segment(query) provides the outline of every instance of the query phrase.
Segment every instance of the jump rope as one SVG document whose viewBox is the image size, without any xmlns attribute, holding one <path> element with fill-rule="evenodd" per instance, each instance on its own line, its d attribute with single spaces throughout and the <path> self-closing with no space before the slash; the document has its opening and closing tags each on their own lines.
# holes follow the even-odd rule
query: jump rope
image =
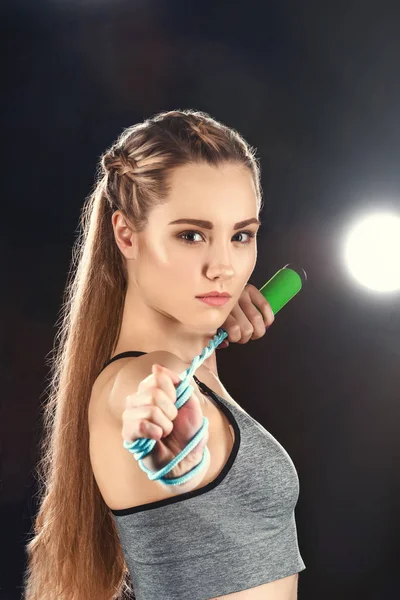
<svg viewBox="0 0 400 600">
<path fill-rule="evenodd" d="M 180 477 L 167 479 L 163 477 L 174 468 L 180 461 L 184 459 L 206 434 L 209 422 L 207 418 L 203 415 L 203 423 L 199 430 L 182 451 L 160 470 L 152 471 L 143 464 L 142 459 L 150 453 L 156 444 L 156 440 L 144 438 L 140 438 L 132 442 L 124 440 L 123 445 L 134 457 L 143 471 L 147 473 L 149 480 L 158 480 L 167 485 L 177 485 L 185 483 L 197 474 L 202 468 L 209 452 L 205 445 L 201 462 L 188 472 Z M 280 270 L 268 281 L 259 290 L 270 304 L 272 310 L 275 316 L 301 289 L 303 285 L 307 280 L 306 272 L 301 268 L 294 268 L 292 264 L 288 264 Z M 194 390 L 193 386 L 189 382 L 196 370 L 211 354 L 229 334 L 223 328 L 219 328 L 215 336 L 199 355 L 194 358 L 189 368 L 180 375 L 181 382 L 176 389 L 177 399 L 175 405 L 178 411 L 191 396 Z"/>
</svg>

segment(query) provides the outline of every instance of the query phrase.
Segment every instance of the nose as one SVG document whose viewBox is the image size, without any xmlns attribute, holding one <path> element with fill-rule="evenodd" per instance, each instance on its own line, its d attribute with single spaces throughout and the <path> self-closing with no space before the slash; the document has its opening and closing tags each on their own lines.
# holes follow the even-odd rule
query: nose
<svg viewBox="0 0 400 600">
<path fill-rule="evenodd" d="M 214 280 L 216 279 L 224 281 L 228 280 L 232 278 L 234 274 L 234 270 L 231 264 L 223 264 L 221 262 L 214 264 L 210 264 L 207 268 L 206 273 L 208 278 Z"/>
</svg>

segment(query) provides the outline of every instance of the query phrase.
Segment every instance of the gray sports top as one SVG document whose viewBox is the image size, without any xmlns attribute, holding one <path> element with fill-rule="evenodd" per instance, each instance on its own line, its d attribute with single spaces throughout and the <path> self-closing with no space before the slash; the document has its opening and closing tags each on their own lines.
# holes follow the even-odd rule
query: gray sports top
<svg viewBox="0 0 400 600">
<path fill-rule="evenodd" d="M 110 510 L 117 526 L 122 548 L 132 581 L 136 600 L 206 600 L 251 588 L 298 573 L 306 568 L 299 551 L 294 510 L 299 496 L 299 479 L 293 462 L 281 444 L 259 423 L 244 411 L 226 400 L 194 377 L 201 391 L 210 397 L 224 413 L 234 429 L 235 441 L 228 461 L 216 479 L 199 489 L 159 501 L 121 510 Z M 119 354 L 105 364 L 127 356 L 139 356 L 145 352 L 130 351 Z"/>
</svg>

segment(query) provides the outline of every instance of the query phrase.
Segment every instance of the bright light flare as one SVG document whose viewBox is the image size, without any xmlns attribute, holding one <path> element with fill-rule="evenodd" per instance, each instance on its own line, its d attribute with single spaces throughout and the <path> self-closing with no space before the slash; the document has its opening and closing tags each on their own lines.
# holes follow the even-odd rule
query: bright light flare
<svg viewBox="0 0 400 600">
<path fill-rule="evenodd" d="M 389 292 L 400 290 L 400 216 L 389 213 L 375 213 L 363 219 L 350 228 L 345 242 L 344 255 L 345 262 L 350 272 L 355 279 L 364 286 L 372 290 L 380 292 Z"/>
</svg>

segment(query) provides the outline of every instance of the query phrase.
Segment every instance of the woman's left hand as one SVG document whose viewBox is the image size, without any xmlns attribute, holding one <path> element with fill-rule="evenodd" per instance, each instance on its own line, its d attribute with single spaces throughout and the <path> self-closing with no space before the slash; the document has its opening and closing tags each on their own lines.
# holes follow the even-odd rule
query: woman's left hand
<svg viewBox="0 0 400 600">
<path fill-rule="evenodd" d="M 228 336 L 216 349 L 221 349 L 229 346 L 229 342 L 234 342 L 244 344 L 250 340 L 255 340 L 261 338 L 274 321 L 275 317 L 269 304 L 259 290 L 253 284 L 247 284 L 243 290 L 237 303 L 234 307 L 221 327 L 228 332 Z"/>
</svg>

